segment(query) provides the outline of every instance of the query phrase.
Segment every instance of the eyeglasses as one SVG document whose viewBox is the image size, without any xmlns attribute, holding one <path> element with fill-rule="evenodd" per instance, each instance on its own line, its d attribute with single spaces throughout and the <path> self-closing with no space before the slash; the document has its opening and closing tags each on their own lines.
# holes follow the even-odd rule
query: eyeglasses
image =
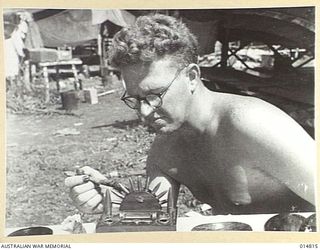
<svg viewBox="0 0 320 250">
<path fill-rule="evenodd" d="M 156 109 L 162 106 L 162 101 L 164 96 L 167 92 L 170 87 L 177 78 L 181 72 L 185 67 L 183 68 L 178 70 L 173 79 L 164 90 L 157 94 L 151 94 L 144 96 L 146 97 L 141 97 L 125 96 L 127 92 L 128 91 L 125 91 L 121 98 L 121 99 L 126 105 L 132 109 L 138 109 L 140 105 L 140 102 L 143 101 L 147 103 L 149 105 L 154 109 Z"/>
</svg>

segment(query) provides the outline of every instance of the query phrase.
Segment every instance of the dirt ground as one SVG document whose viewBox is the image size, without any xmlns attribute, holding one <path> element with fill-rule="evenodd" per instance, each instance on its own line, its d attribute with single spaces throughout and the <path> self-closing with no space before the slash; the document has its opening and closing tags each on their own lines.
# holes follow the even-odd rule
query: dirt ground
<svg viewBox="0 0 320 250">
<path fill-rule="evenodd" d="M 111 173 L 116 175 L 115 179 L 128 186 L 128 176 L 145 175 L 145 164 L 148 150 L 155 134 L 140 124 L 137 115 L 123 104 L 119 98 L 122 92 L 120 84 L 109 87 L 119 90 L 112 94 L 99 97 L 99 103 L 93 105 L 86 103 L 80 103 L 78 109 L 74 111 L 73 115 L 59 114 L 52 112 L 35 112 L 19 114 L 7 111 L 6 124 L 6 143 L 7 153 L 6 176 L 6 227 L 18 227 L 59 224 L 68 216 L 79 212 L 73 204 L 68 195 L 68 190 L 64 185 L 64 171 L 72 170 L 75 165 L 83 166 L 87 165 L 95 168 L 104 174 Z M 192 209 L 199 210 L 199 204 L 185 187 L 182 187 L 178 205 L 179 209 L 179 216 Z M 94 222 L 99 216 L 91 215 L 83 215 L 83 222 Z M 59 102 L 50 106 L 50 110 L 58 110 L 62 108 Z M 93 84 L 100 85 L 100 79 L 94 79 Z"/>
</svg>

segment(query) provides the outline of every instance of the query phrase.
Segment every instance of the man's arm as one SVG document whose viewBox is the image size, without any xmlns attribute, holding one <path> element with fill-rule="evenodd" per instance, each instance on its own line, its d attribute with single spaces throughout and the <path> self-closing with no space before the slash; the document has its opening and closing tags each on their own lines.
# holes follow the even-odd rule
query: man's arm
<svg viewBox="0 0 320 250">
<path fill-rule="evenodd" d="M 282 111 L 274 106 L 262 101 L 248 103 L 250 104 L 238 112 L 234 112 L 232 119 L 234 125 L 237 128 L 233 136 L 243 142 L 243 147 L 246 147 L 246 151 L 256 158 L 257 165 L 264 171 L 277 179 L 285 185 L 299 196 L 315 205 L 315 185 L 314 187 L 316 168 L 316 146 L 314 141 L 304 130 L 301 126 L 290 117 Z"/>
</svg>

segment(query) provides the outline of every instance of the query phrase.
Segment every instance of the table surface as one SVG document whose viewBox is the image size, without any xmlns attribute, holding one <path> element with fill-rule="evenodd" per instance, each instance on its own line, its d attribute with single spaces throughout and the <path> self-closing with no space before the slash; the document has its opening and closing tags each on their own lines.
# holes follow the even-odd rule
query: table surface
<svg viewBox="0 0 320 250">
<path fill-rule="evenodd" d="M 50 62 L 41 62 L 40 61 L 39 66 L 46 67 L 52 66 L 65 65 L 73 65 L 71 64 L 77 65 L 82 64 L 82 60 L 78 58 L 74 58 L 70 60 L 65 60 Z"/>
<path fill-rule="evenodd" d="M 177 232 L 190 232 L 195 226 L 208 223 L 227 222 L 240 222 L 245 223 L 251 226 L 252 231 L 259 232 L 264 232 L 264 225 L 269 219 L 278 214 L 265 214 L 243 215 L 227 215 L 207 216 L 203 216 L 199 214 L 194 213 L 194 215 L 190 217 L 179 217 L 177 220 Z M 52 229 L 54 235 L 62 235 L 71 234 L 71 232 L 63 230 L 61 225 L 40 225 L 48 227 Z M 86 231 L 86 233 L 90 234 L 95 233 L 96 223 L 84 223 L 83 225 Z M 6 228 L 5 235 L 7 235 L 22 228 Z M 305 213 L 298 213 L 306 218 L 315 212 L 307 212 Z"/>
</svg>

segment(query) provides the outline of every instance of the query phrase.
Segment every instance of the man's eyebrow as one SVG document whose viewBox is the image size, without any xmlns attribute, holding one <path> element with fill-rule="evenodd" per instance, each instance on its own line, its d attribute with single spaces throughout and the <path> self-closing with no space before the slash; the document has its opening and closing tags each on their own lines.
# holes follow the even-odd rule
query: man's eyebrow
<svg viewBox="0 0 320 250">
<path fill-rule="evenodd" d="M 126 96 L 131 97 L 138 98 L 142 98 L 148 95 L 153 94 L 158 94 L 162 92 L 165 88 L 166 87 L 159 87 L 152 89 L 148 89 L 144 91 L 141 92 L 142 95 L 137 94 L 135 95 L 129 95 L 128 92 L 127 90 Z"/>
<path fill-rule="evenodd" d="M 130 95 L 130 97 L 141 98 L 143 98 L 148 95 L 153 94 L 157 94 L 161 93 L 161 91 L 165 88 L 159 87 L 154 89 L 149 89 L 145 91 L 141 92 L 141 95 L 137 94 L 139 95 Z"/>
<path fill-rule="evenodd" d="M 152 89 L 147 91 L 146 94 L 148 93 L 152 94 L 156 94 L 161 92 L 164 88 L 162 87 L 157 87 L 159 88 Z"/>
</svg>

